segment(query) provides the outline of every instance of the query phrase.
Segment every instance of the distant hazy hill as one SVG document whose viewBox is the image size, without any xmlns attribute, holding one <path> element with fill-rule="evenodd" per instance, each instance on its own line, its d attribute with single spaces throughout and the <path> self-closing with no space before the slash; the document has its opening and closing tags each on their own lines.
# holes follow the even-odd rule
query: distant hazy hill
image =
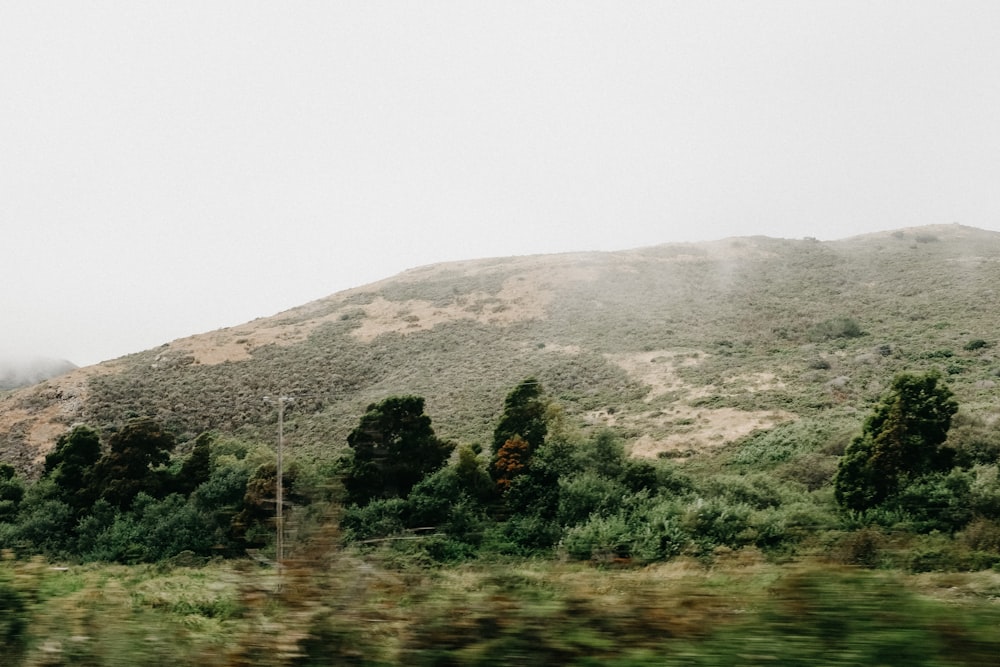
<svg viewBox="0 0 1000 667">
<path fill-rule="evenodd" d="M 275 411 L 262 397 L 282 393 L 300 397 L 285 417 L 289 448 L 313 456 L 333 456 L 368 404 L 391 394 L 422 394 L 439 436 L 486 445 L 506 392 L 530 374 L 564 407 L 569 426 L 613 426 L 624 435 L 635 456 L 687 455 L 720 445 L 779 422 L 807 417 L 857 422 L 897 371 L 940 368 L 966 411 L 994 420 L 997 414 L 1000 265 L 1000 234 L 956 225 L 897 230 L 833 242 L 750 237 L 695 244 L 672 244 L 621 252 L 550 255 L 468 261 L 424 267 L 236 327 L 194 336 L 65 375 L 0 398 L 0 457 L 28 470 L 68 425 L 81 420 L 105 429 L 139 414 L 157 417 L 186 438 L 208 428 L 250 439 L 273 440 Z"/>
<path fill-rule="evenodd" d="M 69 361 L 44 358 L 14 359 L 0 359 L 0 391 L 29 386 L 66 373 L 78 367 Z"/>
</svg>

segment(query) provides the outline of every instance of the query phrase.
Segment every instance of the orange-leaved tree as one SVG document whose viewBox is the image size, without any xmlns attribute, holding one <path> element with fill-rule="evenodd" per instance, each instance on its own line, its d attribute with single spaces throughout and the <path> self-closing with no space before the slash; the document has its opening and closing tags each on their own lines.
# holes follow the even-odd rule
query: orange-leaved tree
<svg viewBox="0 0 1000 667">
<path fill-rule="evenodd" d="M 505 493 L 510 487 L 511 483 L 515 477 L 524 472 L 527 467 L 530 454 L 530 444 L 519 435 L 514 435 L 501 446 L 496 455 L 493 465 L 493 472 L 496 484 L 501 493 Z"/>
</svg>

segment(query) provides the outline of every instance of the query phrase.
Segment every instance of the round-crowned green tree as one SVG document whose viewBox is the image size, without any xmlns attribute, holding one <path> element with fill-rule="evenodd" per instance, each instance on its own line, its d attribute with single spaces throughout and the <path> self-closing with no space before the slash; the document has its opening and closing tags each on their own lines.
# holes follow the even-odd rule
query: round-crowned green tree
<svg viewBox="0 0 1000 667">
<path fill-rule="evenodd" d="M 430 417 L 424 414 L 424 398 L 416 396 L 388 397 L 377 404 L 370 405 L 357 426 L 348 436 L 347 440 L 354 453 L 344 480 L 349 502 L 364 504 L 380 498 L 406 497 L 412 488 L 427 475 L 444 465 L 453 449 L 453 444 L 437 438 L 433 430 Z"/>
<path fill-rule="evenodd" d="M 896 494 L 903 486 L 928 474 L 950 470 L 954 461 L 954 450 L 944 445 L 952 418 L 959 408 L 952 393 L 941 381 L 937 372 L 922 374 L 901 374 L 895 378 L 891 387 L 866 420 L 861 434 L 847 448 L 841 460 L 834 480 L 835 496 L 838 503 L 846 509 L 861 511 L 877 506 Z"/>
<path fill-rule="evenodd" d="M 114 506 L 126 510 L 140 490 L 153 498 L 162 497 L 169 489 L 169 481 L 165 467 L 176 444 L 175 438 L 156 421 L 150 418 L 139 418 L 128 422 L 109 438 L 108 451 L 95 466 L 94 474 L 101 491 L 101 496 Z"/>
</svg>

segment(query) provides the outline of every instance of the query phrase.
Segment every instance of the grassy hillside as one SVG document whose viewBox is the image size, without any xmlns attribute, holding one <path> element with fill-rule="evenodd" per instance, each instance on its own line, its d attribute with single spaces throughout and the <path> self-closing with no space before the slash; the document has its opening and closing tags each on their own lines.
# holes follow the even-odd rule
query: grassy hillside
<svg viewBox="0 0 1000 667">
<path fill-rule="evenodd" d="M 891 232 L 835 242 L 747 238 L 610 253 L 510 258 L 429 266 L 247 324 L 177 341 L 7 394 L 0 399 L 1 459 L 31 473 L 70 423 L 87 422 L 61 441 L 44 477 L 31 481 L 0 465 L 0 646 L 15 664 L 148 664 L 393 665 L 604 664 L 617 665 L 822 664 L 995 665 L 1000 556 L 1000 447 L 995 288 L 1000 282 L 1000 234 L 951 226 Z M 438 435 L 461 443 L 452 456 L 434 440 L 375 445 L 379 438 L 422 423 L 418 406 L 425 406 Z M 296 396 L 285 415 L 284 515 L 278 522 L 274 395 Z M 468 445 L 492 443 L 496 425 L 505 443 L 495 458 Z M 902 396 L 898 372 L 937 372 L 900 378 L 925 393 Z M 331 466 L 364 413 L 350 456 Z M 427 398 L 387 401 L 366 414 L 366 405 L 407 392 Z M 168 458 L 173 433 L 181 443 L 212 429 Z M 403 474 L 419 465 L 422 471 L 403 488 Z"/>
<path fill-rule="evenodd" d="M 208 429 L 264 440 L 272 437 L 275 412 L 261 397 L 282 392 L 302 397 L 288 415 L 289 446 L 303 455 L 326 457 L 337 451 L 366 405 L 391 394 L 416 393 L 425 397 L 438 434 L 456 441 L 486 443 L 506 390 L 528 375 L 537 376 L 575 424 L 615 426 L 638 456 L 677 456 L 704 451 L 783 422 L 808 418 L 854 423 L 898 370 L 941 369 L 966 412 L 990 421 L 996 418 L 998 315 L 995 306 L 1000 278 L 1000 234 L 954 225 L 893 231 L 833 242 L 752 237 L 693 244 L 672 244 L 623 252 L 555 255 L 471 261 L 425 267 L 246 324 L 180 340 L 5 395 L 0 400 L 0 457 L 28 470 L 68 425 L 81 420 L 105 430 L 137 414 L 156 417 L 185 439 Z"/>
</svg>

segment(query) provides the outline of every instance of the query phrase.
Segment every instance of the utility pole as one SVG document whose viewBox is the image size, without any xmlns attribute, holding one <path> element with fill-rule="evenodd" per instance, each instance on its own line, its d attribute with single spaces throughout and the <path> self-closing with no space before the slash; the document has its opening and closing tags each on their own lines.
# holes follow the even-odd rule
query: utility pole
<svg viewBox="0 0 1000 667">
<path fill-rule="evenodd" d="M 285 405 L 294 401 L 294 397 L 282 395 L 274 398 L 265 396 L 263 400 L 268 403 L 276 403 L 278 410 L 278 436 L 276 462 L 276 513 L 275 517 L 276 527 L 275 558 L 279 579 L 282 572 L 284 545 L 283 514 L 283 417 Z"/>
</svg>

